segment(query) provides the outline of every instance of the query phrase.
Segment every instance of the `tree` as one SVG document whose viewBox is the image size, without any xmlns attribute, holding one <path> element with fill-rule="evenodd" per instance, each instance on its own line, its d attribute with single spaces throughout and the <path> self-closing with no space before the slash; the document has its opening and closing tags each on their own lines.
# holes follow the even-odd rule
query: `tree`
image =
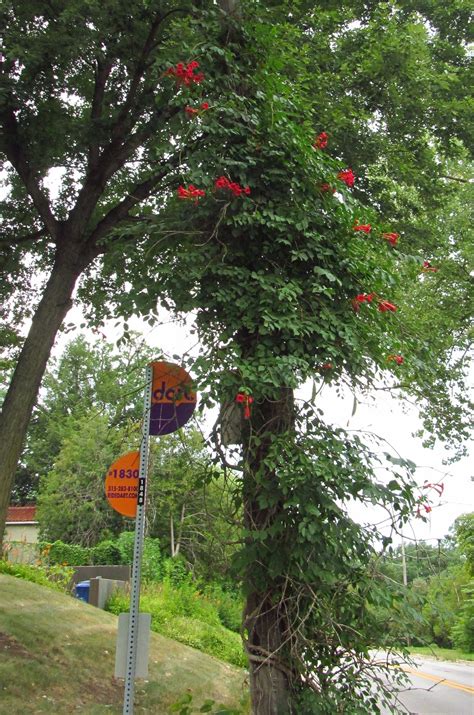
<svg viewBox="0 0 474 715">
<path fill-rule="evenodd" d="M 464 568 L 465 574 L 469 580 L 466 584 L 464 590 L 464 602 L 460 611 L 457 615 L 456 621 L 453 627 L 452 634 L 455 644 L 459 647 L 467 652 L 474 652 L 474 512 L 470 512 L 457 518 L 454 525 L 454 530 L 459 549 L 465 559 Z"/>
<path fill-rule="evenodd" d="M 52 469 L 41 478 L 38 499 L 38 520 L 42 538 L 48 541 L 58 540 L 83 546 L 92 546 L 105 539 L 118 534 L 126 528 L 128 521 L 110 507 L 105 498 L 104 489 L 104 477 L 110 464 L 121 454 L 136 447 L 136 433 L 130 437 L 126 430 L 111 430 L 104 415 L 91 411 L 71 420 Z"/>
<path fill-rule="evenodd" d="M 434 73 L 449 67 L 461 77 L 467 70 L 462 21 L 464 2 L 439 19 L 431 4 L 425 11 L 404 3 L 372 4 L 349 2 L 334 10 L 333 3 L 322 3 L 315 17 L 304 2 L 290 8 L 286 3 L 254 3 L 225 25 L 212 9 L 196 18 L 176 21 L 175 36 L 169 43 L 170 57 L 194 56 L 197 45 L 205 59 L 209 110 L 201 104 L 189 104 L 189 141 L 196 149 L 186 159 L 186 180 L 177 200 L 170 195 L 160 215 L 145 222 L 124 222 L 110 240 L 117 250 L 108 252 L 98 282 L 107 312 L 112 304 L 125 313 L 147 311 L 166 288 L 166 304 L 180 311 L 193 310 L 204 350 L 194 366 L 208 403 L 239 400 L 243 410 L 241 445 L 242 503 L 245 524 L 244 543 L 235 565 L 246 589 L 245 641 L 251 664 L 250 681 L 254 712 L 337 712 L 343 709 L 378 708 L 367 670 L 368 601 L 375 596 L 366 568 L 373 552 L 370 535 L 349 519 L 344 500 L 350 498 L 383 502 L 402 522 L 414 505 L 409 482 L 403 475 L 403 461 L 392 459 L 393 477 L 386 485 L 375 480 L 372 455 L 360 438 L 329 428 L 310 405 L 299 407 L 292 392 L 307 376 L 366 388 L 387 374 L 387 388 L 403 366 L 395 358 L 404 358 L 413 368 L 413 386 L 427 374 L 417 351 L 417 334 L 406 330 L 399 318 L 411 297 L 405 285 L 418 280 L 423 266 L 422 241 L 408 258 L 391 243 L 401 224 L 407 233 L 413 224 L 411 195 L 416 195 L 415 208 L 441 196 L 431 185 L 434 164 L 444 165 L 446 108 L 456 104 L 459 84 L 428 112 L 418 98 L 428 91 Z M 358 179 L 357 198 L 368 197 L 365 207 L 349 191 L 356 152 L 375 136 L 365 168 L 379 169 L 374 179 Z M 351 147 L 344 139 L 324 150 L 326 117 L 334 118 L 328 132 L 353 138 L 346 126 L 357 117 L 360 136 Z M 407 160 L 397 163 L 396 190 L 387 169 L 395 137 Z M 380 53 L 365 64 L 362 52 L 374 49 L 375 39 L 397 63 Z M 114 291 L 116 275 L 136 286 L 134 295 Z M 311 64 L 317 57 L 330 57 L 324 72 L 312 73 Z M 410 93 L 401 93 L 398 77 L 411 78 Z M 452 343 L 438 346 L 441 360 Z M 458 33 L 445 29 L 454 17 Z M 164 240 L 168 230 L 175 239 L 172 246 Z M 324 87 L 324 96 L 312 92 L 316 85 Z M 217 41 L 209 41 L 208 22 Z M 362 175 L 363 153 L 357 174 Z"/>
<path fill-rule="evenodd" d="M 191 427 L 176 434 L 162 437 L 152 445 L 150 468 L 148 519 L 150 535 L 159 537 L 162 546 L 172 558 L 181 555 L 196 576 L 212 580 L 229 577 L 229 566 L 241 536 L 240 523 L 241 519 L 233 498 L 239 487 L 238 482 L 232 473 L 225 478 L 212 461 L 211 454 L 201 433 L 195 428 Z"/>
<path fill-rule="evenodd" d="M 129 4 L 116 0 L 106 6 L 81 0 L 44 2 L 10 0 L 1 8 L 2 39 L 0 117 L 2 129 L 0 151 L 4 159 L 10 191 L 3 203 L 5 220 L 0 249 L 5 276 L 1 291 L 6 300 L 6 328 L 0 338 L 8 344 L 20 342 L 16 328 L 19 318 L 31 315 L 31 327 L 17 354 L 15 369 L 3 402 L 0 425 L 0 529 L 3 529 L 13 479 L 29 421 L 54 340 L 68 312 L 77 280 L 85 272 L 93 273 L 100 265 L 100 258 L 108 249 L 108 233 L 131 216 L 139 220 L 138 208 L 144 201 L 156 206 L 176 175 L 193 143 L 182 144 L 183 124 L 179 117 L 199 82 L 199 74 L 193 69 L 193 77 L 178 89 L 174 77 L 165 73 L 183 54 L 171 55 L 167 47 L 175 16 L 193 14 L 194 4 L 137 0 Z M 61 177 L 57 197 L 47 186 L 53 169 Z M 39 290 L 33 278 L 39 270 L 44 279 Z M 124 290 L 119 275 L 115 281 L 115 289 Z M 100 301 L 100 294 L 91 299 Z"/>
<path fill-rule="evenodd" d="M 379 385 L 391 389 L 406 360 L 412 378 L 411 387 L 424 385 L 423 397 L 429 405 L 430 366 L 423 361 L 416 334 L 398 318 L 414 297 L 407 284 L 430 276 L 423 263 L 422 242 L 406 257 L 397 249 L 399 220 L 407 232 L 414 224 L 408 201 L 397 201 L 404 193 L 415 193 L 417 206 L 429 206 L 428 186 L 419 170 L 443 161 L 442 150 L 431 154 L 430 142 L 442 134 L 436 116 L 428 130 L 421 108 L 400 98 L 394 109 L 391 93 L 375 106 L 368 101 L 363 127 L 398 116 L 393 131 L 408 156 L 397 177 L 399 189 L 382 201 L 391 177 L 379 167 L 385 185 L 380 188 L 362 179 L 359 197 L 366 193 L 372 206 L 362 206 L 344 186 L 353 184 L 347 158 L 330 158 L 324 150 L 328 137 L 321 131 L 314 147 L 314 116 L 321 130 L 328 103 L 321 106 L 308 95 L 314 77 L 305 72 L 309 39 L 337 45 L 336 66 L 352 67 L 344 53 L 352 45 L 352 56 L 359 56 L 360 38 L 393 37 L 406 30 L 416 50 L 408 59 L 429 58 L 430 41 L 424 18 L 404 8 L 378 10 L 348 3 L 341 13 L 318 13 L 318 24 L 327 21 L 331 29 L 325 34 L 309 24 L 232 25 L 225 48 L 207 48 L 209 95 L 218 115 L 196 123 L 196 132 L 213 133 L 214 151 L 195 152 L 189 162 L 189 180 L 207 194 L 185 193 L 189 201 L 170 201 L 161 217 L 162 225 L 174 219 L 177 233 L 181 232 L 180 251 L 161 252 L 160 282 L 166 281 L 168 304 L 180 311 L 196 310 L 196 328 L 204 345 L 201 356 L 192 364 L 209 403 L 238 401 L 242 405 L 241 462 L 245 539 L 236 564 L 246 592 L 245 641 L 249 655 L 252 702 L 254 712 L 336 712 L 345 706 L 357 712 L 352 679 L 358 674 L 357 702 L 364 692 L 364 710 L 377 708 L 369 680 L 364 680 L 370 615 L 366 608 L 376 589 L 363 573 L 373 551 L 370 535 L 349 519 L 343 503 L 349 497 L 383 502 L 402 522 L 414 505 L 410 486 L 396 466 L 389 484 L 378 484 L 373 469 L 374 456 L 360 440 L 327 427 L 310 405 L 297 406 L 293 392 L 305 378 L 319 376 L 319 382 L 343 380 L 356 389 Z M 413 137 L 403 138 L 401 119 L 412 112 Z M 447 341 L 436 346 L 436 357 L 443 360 L 455 343 Z M 392 145 L 376 130 L 374 140 L 387 156 Z M 151 271 L 141 277 L 150 292 L 156 282 Z M 327 93 L 342 97 L 347 88 L 336 83 Z M 134 302 L 127 295 L 117 308 L 128 312 Z M 341 657 L 351 661 L 342 685 Z M 361 88 L 346 101 L 363 101 L 365 90 Z M 453 428 L 445 421 L 436 426 L 447 437 Z M 404 466 L 403 460 L 389 456 L 392 465 Z M 343 120 L 329 130 L 342 133 Z M 349 6 L 355 10 L 350 16 L 340 17 Z M 114 270 L 113 255 L 105 272 Z M 230 98 L 220 87 L 233 88 Z M 337 186 L 340 201 L 330 189 Z M 139 238 L 131 225 L 127 231 Z"/>
<path fill-rule="evenodd" d="M 16 503 L 26 503 L 35 499 L 40 477 L 45 477 L 52 469 L 65 440 L 77 429 L 78 422 L 84 417 L 100 416 L 109 429 L 120 428 L 129 428 L 140 421 L 142 414 L 142 403 L 143 367 L 152 355 L 136 336 L 126 350 L 113 350 L 109 344 L 88 344 L 81 335 L 68 344 L 60 358 L 46 371 L 40 400 L 34 411 L 28 431 L 26 444 L 14 482 L 12 498 Z"/>
</svg>

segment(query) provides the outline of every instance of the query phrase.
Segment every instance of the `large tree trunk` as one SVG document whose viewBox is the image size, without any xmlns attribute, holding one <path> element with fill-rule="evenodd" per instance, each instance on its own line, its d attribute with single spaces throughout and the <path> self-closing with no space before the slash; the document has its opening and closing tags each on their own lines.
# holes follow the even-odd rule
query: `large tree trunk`
<svg viewBox="0 0 474 715">
<path fill-rule="evenodd" d="M 283 576 L 280 584 L 277 579 L 268 579 L 268 587 L 264 591 L 255 587 L 253 569 L 259 567 L 254 563 L 245 580 L 247 598 L 244 613 L 244 627 L 247 631 L 246 646 L 250 662 L 250 690 L 253 715 L 286 715 L 291 712 L 291 673 L 285 661 L 285 642 L 289 633 L 283 602 Z M 264 479 L 267 485 L 274 485 L 276 494 L 278 490 L 278 475 L 265 465 L 273 436 L 294 430 L 293 394 L 290 389 L 282 388 L 280 398 L 254 406 L 252 418 L 252 430 L 261 440 L 257 448 L 252 448 L 252 437 L 250 433 L 244 434 L 245 469 L 244 474 L 244 511 L 245 527 L 248 532 L 258 532 L 269 528 L 278 516 L 282 507 L 280 502 L 269 508 L 260 508 L 258 501 L 260 480 Z M 252 544 L 254 537 L 248 536 L 248 545 Z M 263 558 L 261 568 L 265 569 Z"/>
<path fill-rule="evenodd" d="M 77 278 L 85 267 L 88 261 L 81 260 L 75 247 L 69 243 L 62 246 L 58 249 L 52 271 L 41 300 L 34 315 L 31 327 L 23 345 L 17 365 L 0 413 L 0 542 L 3 535 L 9 501 L 17 464 L 21 454 L 28 426 L 51 350 L 60 327 L 72 304 L 71 298 Z"/>
</svg>

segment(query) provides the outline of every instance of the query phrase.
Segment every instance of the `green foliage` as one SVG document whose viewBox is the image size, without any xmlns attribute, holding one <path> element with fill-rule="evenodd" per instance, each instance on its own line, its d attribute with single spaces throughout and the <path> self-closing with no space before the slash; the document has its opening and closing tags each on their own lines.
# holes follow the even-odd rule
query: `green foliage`
<svg viewBox="0 0 474 715">
<path fill-rule="evenodd" d="M 65 591 L 72 577 L 73 569 L 65 565 L 56 565 L 44 566 L 38 565 L 34 566 L 23 564 L 14 564 L 4 560 L 0 560 L 0 573 L 9 575 L 60 591 Z"/>
<path fill-rule="evenodd" d="M 135 347 L 125 354 L 103 342 L 88 343 L 82 335 L 69 342 L 60 358 L 52 363 L 44 376 L 42 393 L 29 427 L 26 447 L 17 474 L 13 491 L 13 503 L 27 503 L 37 497 L 40 476 L 44 478 L 52 470 L 63 445 L 77 429 L 82 419 L 100 417 L 110 430 L 117 433 L 121 429 L 133 431 L 133 425 L 139 421 L 141 414 L 141 387 L 143 379 L 143 368 L 150 356 L 149 351 L 135 335 Z"/>
<path fill-rule="evenodd" d="M 221 623 L 227 628 L 237 633 L 241 631 L 243 605 L 243 600 L 241 595 L 235 592 L 235 589 L 229 590 L 224 588 L 221 584 L 215 582 L 211 582 L 204 585 L 203 590 L 204 595 L 216 606 Z"/>
<path fill-rule="evenodd" d="M 118 564 L 122 563 L 121 558 L 121 552 L 117 543 L 111 540 L 109 540 L 100 542 L 95 546 L 90 549 L 93 565 L 101 565 Z"/>
<path fill-rule="evenodd" d="M 94 165 L 100 145 L 112 151 L 117 133 L 128 162 L 114 173 L 118 184 L 106 188 L 94 210 L 80 245 L 97 245 L 98 235 L 107 251 L 100 274 L 91 273 L 80 289 L 82 299 L 92 301 L 97 317 L 108 316 L 113 305 L 119 314 L 155 315 L 157 302 L 178 312 L 194 311 L 202 348 L 193 368 L 203 396 L 201 407 L 233 402 L 239 390 L 253 397 L 251 419 L 241 421 L 241 481 L 234 497 L 245 523 L 244 542 L 233 563 L 246 595 L 246 646 L 258 655 L 263 643 L 280 659 L 301 712 L 335 712 L 379 709 L 367 668 L 367 633 L 377 634 L 371 606 L 381 597 L 366 568 L 373 557 L 375 532 L 353 523 L 347 512 L 348 499 L 384 505 L 401 527 L 413 509 L 412 466 L 377 458 L 370 443 L 325 424 L 316 405 L 295 405 L 293 390 L 315 375 L 319 384 L 345 382 L 355 390 L 399 384 L 431 412 L 431 424 L 443 438 L 462 442 L 467 404 L 454 400 L 450 411 L 438 363 L 449 367 L 450 356 L 466 338 L 448 330 L 431 351 L 426 340 L 420 341 L 416 321 L 402 318 L 422 309 L 425 291 L 433 302 L 438 295 L 421 273 L 426 246 L 416 234 L 417 219 L 438 207 L 449 192 L 440 176 L 446 166 L 446 153 L 464 159 L 469 132 L 457 118 L 469 113 L 462 89 L 469 62 L 464 30 L 465 1 L 439 14 L 437 6 L 413 9 L 405 4 L 323 3 L 317 14 L 307 3 L 250 3 L 224 27 L 216 5 L 190 17 L 185 8 L 161 42 L 153 43 L 153 61 L 134 64 L 131 71 L 122 57 L 132 58 L 152 7 L 127 9 L 128 33 L 118 32 L 117 50 L 108 43 L 124 23 L 123 9 L 115 5 L 102 42 L 117 62 L 118 82 L 104 85 L 105 101 L 90 141 L 87 110 L 76 117 L 77 96 L 88 110 L 94 81 L 70 59 L 96 53 L 96 38 L 90 30 L 104 21 L 104 9 L 75 2 L 70 10 L 84 9 L 87 32 L 74 36 L 57 69 L 59 52 L 47 22 L 24 52 L 25 71 L 7 75 L 8 91 L 18 99 L 33 93 L 19 117 L 29 130 L 51 116 L 45 127 L 59 128 L 61 92 L 47 103 L 31 80 L 45 46 L 52 52 L 44 76 L 53 84 L 57 74 L 69 80 L 75 101 L 67 104 L 56 139 L 39 156 L 44 167 L 58 154 L 83 168 L 86 154 Z M 164 69 L 199 52 L 206 85 L 177 87 Z M 149 197 L 159 182 L 149 164 L 167 156 L 164 177 L 175 158 L 180 169 L 142 212 L 130 215 L 140 198 Z M 192 182 L 207 192 L 197 203 L 179 200 L 169 188 Z M 250 196 L 235 197 L 213 185 L 221 174 L 250 188 Z M 72 475 L 72 437 L 53 468 Z M 182 111 L 184 105 L 206 99 L 211 107 L 194 121 Z M 356 189 L 350 192 L 338 178 L 338 171 L 352 165 L 358 177 Z M 330 131 L 329 152 L 310 146 L 320 128 Z M 406 247 L 394 249 L 382 236 L 387 230 L 401 232 Z M 375 467 L 388 465 L 394 474 L 388 483 L 376 479 Z M 174 511 L 180 499 L 170 490 L 171 523 L 186 521 Z M 127 196 L 124 207 L 102 219 L 119 194 Z M 13 15 L 8 30 L 21 46 L 17 18 Z M 377 311 L 383 300 L 396 301 L 399 310 Z M 393 354 L 404 354 L 405 370 L 387 360 Z M 354 222 L 373 225 L 370 235 L 354 231 Z M 142 96 L 127 106 L 131 84 Z M 79 194 L 79 183 L 68 186 L 72 204 Z M 63 190 L 56 212 L 69 208 Z M 361 294 L 373 296 L 361 306 L 352 301 Z M 263 666 L 251 664 L 251 678 L 258 678 Z M 135 290 L 116 291 L 117 279 Z M 463 382 L 464 364 L 455 371 L 459 385 Z M 337 187 L 337 194 L 322 189 L 327 182 Z M 441 243 L 444 249 L 454 240 L 447 233 Z M 103 67 L 102 46 L 95 77 Z M 318 697 L 305 685 L 317 683 Z M 439 244 L 430 243 L 430 259 Z"/>
<path fill-rule="evenodd" d="M 474 512 L 467 513 L 457 518 L 454 525 L 454 532 L 458 547 L 465 559 L 465 564 L 468 575 L 474 576 Z"/>
<path fill-rule="evenodd" d="M 454 642 L 457 647 L 470 653 L 474 652 L 474 539 L 474 511 L 463 515 L 457 518 L 454 525 L 454 532 L 458 547 L 465 559 L 464 570 L 468 580 L 463 589 L 464 601 L 457 615 L 452 631 Z"/>
<path fill-rule="evenodd" d="M 217 704 L 214 700 L 208 699 L 198 709 L 193 703 L 193 696 L 188 692 L 172 705 L 169 710 L 170 713 L 178 713 L 178 715 L 195 715 L 198 713 L 210 713 L 210 715 L 240 715 L 247 712 L 247 708 L 241 709 L 229 708 L 221 704 Z"/>
<path fill-rule="evenodd" d="M 431 645 L 435 647 L 450 648 L 454 645 L 467 653 L 472 646 L 470 639 L 471 622 L 469 615 L 472 604 L 471 586 L 466 555 L 469 550 L 469 535 L 471 531 L 471 514 L 466 514 L 456 520 L 452 529 L 455 536 L 438 542 L 438 548 L 425 543 L 404 545 L 407 579 L 407 587 L 403 583 L 402 560 L 402 548 L 389 549 L 378 563 L 374 563 L 374 571 L 385 583 L 385 594 L 373 608 L 378 629 L 387 633 L 390 641 L 405 646 L 418 646 Z"/>
<path fill-rule="evenodd" d="M 40 546 L 42 557 L 47 559 L 50 564 L 65 564 L 73 566 L 86 565 L 92 564 L 92 549 L 78 545 L 65 543 L 59 540 L 52 543 L 42 543 Z"/>
<path fill-rule="evenodd" d="M 174 586 L 177 587 L 189 581 L 189 572 L 183 559 L 184 558 L 177 556 L 179 557 L 169 558 L 165 559 L 163 563 L 163 572 L 164 580 Z"/>
<path fill-rule="evenodd" d="M 474 582 L 472 579 L 464 589 L 465 601 L 461 607 L 452 630 L 452 634 L 455 645 L 463 651 L 470 653 L 474 653 Z"/>
<path fill-rule="evenodd" d="M 155 631 L 240 667 L 245 667 L 246 661 L 240 636 L 223 627 L 217 608 L 209 598 L 199 592 L 191 582 L 185 582 L 176 587 L 166 581 L 162 584 L 149 585 L 143 589 L 141 600 L 141 609 L 152 614 L 152 629 Z M 111 596 L 106 608 L 116 614 L 127 611 L 129 606 L 127 597 L 117 592 Z"/>
</svg>

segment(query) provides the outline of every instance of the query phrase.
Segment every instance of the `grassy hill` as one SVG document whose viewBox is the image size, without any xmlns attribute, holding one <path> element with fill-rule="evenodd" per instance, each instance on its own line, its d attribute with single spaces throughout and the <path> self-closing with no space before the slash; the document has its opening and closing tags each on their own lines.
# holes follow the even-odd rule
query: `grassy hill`
<svg viewBox="0 0 474 715">
<path fill-rule="evenodd" d="M 82 713 L 89 715 L 118 714 L 122 712 L 123 682 L 113 679 L 117 617 L 70 597 L 35 584 L 0 574 L 0 715 L 25 715 L 40 713 L 59 715 Z M 135 713 L 167 714 L 171 705 L 189 692 L 193 695 L 193 713 L 207 698 L 240 710 L 239 702 L 245 690 L 243 671 L 174 641 L 151 633 L 149 679 L 136 684 Z"/>
</svg>

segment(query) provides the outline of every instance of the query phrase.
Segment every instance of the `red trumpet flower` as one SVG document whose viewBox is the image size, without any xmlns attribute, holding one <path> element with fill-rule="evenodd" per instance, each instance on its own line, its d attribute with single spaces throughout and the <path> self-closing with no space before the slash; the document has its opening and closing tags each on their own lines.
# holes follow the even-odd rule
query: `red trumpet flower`
<svg viewBox="0 0 474 715">
<path fill-rule="evenodd" d="M 346 169 L 341 171 L 337 174 L 337 178 L 341 180 L 350 188 L 354 187 L 355 176 L 352 171 L 352 169 Z"/>
<path fill-rule="evenodd" d="M 388 232 L 390 233 L 382 233 L 382 237 L 386 239 L 390 244 L 394 246 L 397 245 L 399 237 L 400 237 L 398 233 L 394 233 Z"/>
<path fill-rule="evenodd" d="M 234 400 L 238 403 L 244 404 L 244 419 L 249 419 L 251 415 L 250 405 L 254 402 L 253 397 L 244 393 L 238 392 Z"/>
</svg>

